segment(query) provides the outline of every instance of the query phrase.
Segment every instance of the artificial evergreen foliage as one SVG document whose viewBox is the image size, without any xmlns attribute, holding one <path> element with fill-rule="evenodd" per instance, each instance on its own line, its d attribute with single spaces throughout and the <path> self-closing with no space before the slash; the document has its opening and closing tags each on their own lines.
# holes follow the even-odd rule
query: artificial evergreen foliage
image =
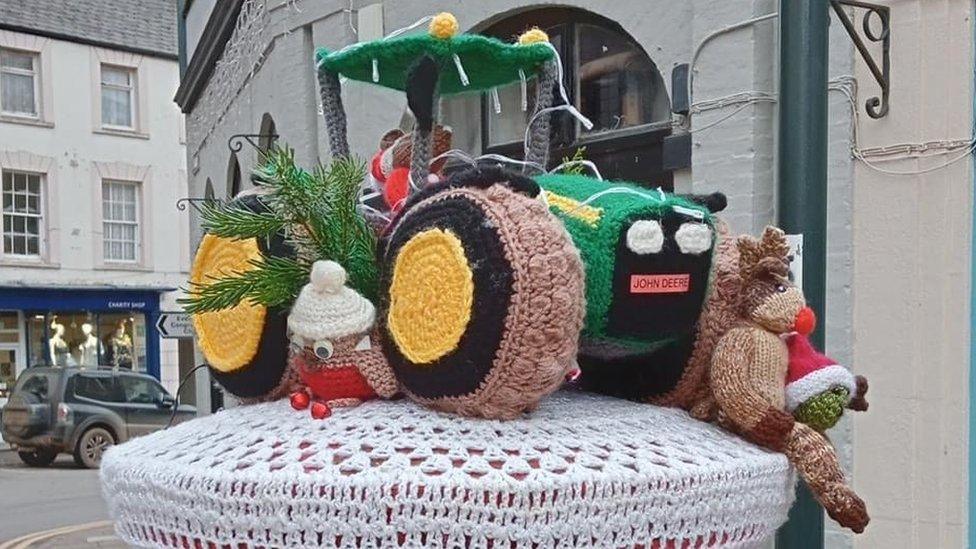
<svg viewBox="0 0 976 549">
<path fill-rule="evenodd" d="M 202 220 L 201 225 L 203 230 L 207 233 L 227 238 L 238 239 L 263 237 L 277 233 L 285 227 L 285 220 L 272 212 L 255 212 L 235 204 L 223 205 L 214 201 L 206 201 L 200 207 Z"/>
<path fill-rule="evenodd" d="M 334 260 L 347 270 L 350 286 L 371 300 L 376 294 L 375 235 L 357 209 L 360 186 L 365 176 L 365 163 L 351 159 L 337 159 L 327 166 L 320 165 L 310 172 L 296 166 L 293 149 L 276 147 L 267 152 L 264 164 L 254 171 L 253 181 L 266 192 L 260 195 L 260 202 L 267 208 L 259 212 L 232 201 L 227 204 L 208 202 L 201 208 L 202 226 L 208 233 L 234 240 L 252 238 L 268 241 L 283 238 L 294 252 L 294 257 L 284 257 L 262 248 L 262 258 L 253 262 L 250 270 L 229 273 L 206 284 L 197 284 L 188 289 L 189 297 L 180 300 L 187 312 L 194 314 L 231 308 L 245 300 L 269 307 L 287 307 L 292 303 L 303 285 L 307 283 L 312 263 L 317 260 Z"/>
<path fill-rule="evenodd" d="M 589 168 L 581 162 L 587 160 L 585 153 L 587 147 L 583 146 L 577 148 L 571 157 L 564 156 L 562 159 L 562 164 L 566 165 L 560 172 L 569 175 L 586 176 Z M 568 163 L 573 162 L 573 164 Z"/>
<path fill-rule="evenodd" d="M 307 280 L 309 271 L 307 266 L 293 259 L 287 258 L 263 256 L 260 260 L 252 262 L 252 269 L 238 273 L 230 273 L 227 277 L 216 279 L 211 283 L 192 288 L 190 292 L 192 297 L 182 302 L 186 311 L 192 314 L 221 310 L 233 307 L 247 299 L 254 303 L 270 307 L 287 306 L 294 300 L 298 291 Z"/>
</svg>

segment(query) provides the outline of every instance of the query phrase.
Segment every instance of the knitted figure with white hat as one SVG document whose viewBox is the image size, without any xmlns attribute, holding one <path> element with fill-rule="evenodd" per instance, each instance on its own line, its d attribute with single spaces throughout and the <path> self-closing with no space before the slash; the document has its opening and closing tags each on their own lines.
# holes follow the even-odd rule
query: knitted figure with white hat
<svg viewBox="0 0 976 549">
<path fill-rule="evenodd" d="M 381 397 L 391 398 L 398 390 L 395 378 L 380 349 L 373 331 L 375 312 L 373 304 L 346 285 L 346 271 L 335 261 L 316 261 L 312 267 L 309 284 L 304 286 L 294 304 L 288 318 L 288 327 L 291 334 L 290 368 L 294 369 L 304 388 L 291 394 L 291 404 L 296 410 L 311 408 L 311 415 L 317 419 L 328 417 L 335 406 L 354 406 L 365 400 Z"/>
</svg>

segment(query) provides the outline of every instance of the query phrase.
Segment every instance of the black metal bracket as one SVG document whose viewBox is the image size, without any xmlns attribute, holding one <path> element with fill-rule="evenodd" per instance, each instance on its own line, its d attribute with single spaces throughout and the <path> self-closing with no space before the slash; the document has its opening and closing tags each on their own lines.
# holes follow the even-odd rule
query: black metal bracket
<svg viewBox="0 0 976 549">
<path fill-rule="evenodd" d="M 260 140 L 266 138 L 269 140 L 269 145 L 274 144 L 279 135 L 274 133 L 272 134 L 235 134 L 230 137 L 227 142 L 229 150 L 234 153 L 240 152 L 243 148 L 243 145 L 245 141 L 256 150 L 262 154 L 266 151 L 260 145 Z M 259 142 L 254 142 L 256 138 Z"/>
<path fill-rule="evenodd" d="M 831 5 L 875 79 L 881 88 L 881 97 L 870 97 L 865 104 L 865 109 L 870 117 L 876 119 L 882 118 L 888 113 L 889 107 L 890 77 L 890 7 L 853 0 L 830 0 Z M 842 7 L 847 6 L 866 10 L 862 19 L 862 27 L 864 36 L 872 42 L 881 42 L 882 52 L 882 64 L 881 68 L 868 50 L 867 46 L 858 33 L 854 23 Z M 876 15 L 880 23 L 880 33 L 875 33 L 871 26 L 871 15 Z"/>
<path fill-rule="evenodd" d="M 196 204 L 201 203 L 215 202 L 218 203 L 222 201 L 209 197 L 199 198 L 201 197 L 184 197 L 176 200 L 176 208 L 180 211 L 186 211 L 188 206 L 192 207 L 196 212 L 201 213 L 200 207 Z"/>
</svg>

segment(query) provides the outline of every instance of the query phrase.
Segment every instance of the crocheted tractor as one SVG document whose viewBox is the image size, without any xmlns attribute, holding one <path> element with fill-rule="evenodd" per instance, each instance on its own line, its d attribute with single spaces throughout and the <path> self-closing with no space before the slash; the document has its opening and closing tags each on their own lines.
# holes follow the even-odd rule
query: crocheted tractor
<svg viewBox="0 0 976 549">
<path fill-rule="evenodd" d="M 522 173 L 544 191 L 540 197 L 568 232 L 585 265 L 585 323 L 579 348 L 579 363 L 590 388 L 633 398 L 648 398 L 668 393 L 676 387 L 694 346 L 695 329 L 707 292 L 716 235 L 713 212 L 724 208 L 725 196 L 681 197 L 620 182 L 608 183 L 591 177 L 547 174 L 550 119 L 559 79 L 558 61 L 545 33 L 537 29 L 524 33 L 514 45 L 478 35 L 456 35 L 456 20 L 444 13 L 434 19 L 429 33 L 353 45 L 335 52 L 317 50 L 318 77 L 333 156 L 348 156 L 345 115 L 340 94 L 340 76 L 404 91 L 416 122 L 411 136 L 410 190 L 426 186 L 432 165 L 431 151 L 436 145 L 435 106 L 439 95 L 482 91 L 528 79 L 536 79 L 536 95 Z M 393 318 L 399 315 L 397 308 L 387 311 L 387 349 L 402 384 L 417 398 L 437 376 L 419 366 L 426 363 L 404 345 Z M 409 196 L 386 230 L 396 238 L 400 225 L 415 216 L 410 210 L 421 205 Z M 493 171 L 491 176 L 477 176 L 482 187 L 518 177 Z M 491 272 L 506 272 L 507 267 L 489 256 L 477 263 Z M 471 336 L 461 330 L 459 338 L 465 344 L 485 345 L 476 329 Z M 516 220 L 501 218 L 500 234 L 518 226 Z M 397 260 L 381 255 L 381 270 L 390 270 Z M 483 351 L 488 363 L 499 346 L 493 341 Z M 469 389 L 485 380 L 479 372 L 466 380 Z M 388 295 L 392 278 L 381 280 L 381 296 Z M 411 374 L 404 361 L 412 360 L 421 376 Z M 450 392 L 438 387 L 435 398 L 449 398 Z M 452 305 L 436 301 L 436 305 L 450 309 Z M 465 374 L 454 372 L 458 380 Z M 449 213 L 438 213 L 445 220 Z"/>
</svg>

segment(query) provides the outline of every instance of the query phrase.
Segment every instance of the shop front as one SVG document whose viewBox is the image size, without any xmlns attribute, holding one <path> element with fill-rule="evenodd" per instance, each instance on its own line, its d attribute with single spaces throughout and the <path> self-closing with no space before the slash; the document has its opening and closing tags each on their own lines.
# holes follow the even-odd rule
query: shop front
<svg viewBox="0 0 976 549">
<path fill-rule="evenodd" d="M 0 405 L 4 402 L 18 375 L 26 368 L 40 366 L 126 369 L 146 373 L 160 379 L 160 357 L 159 338 L 155 325 L 159 312 L 160 290 L 77 289 L 13 288 L 0 288 Z"/>
</svg>

